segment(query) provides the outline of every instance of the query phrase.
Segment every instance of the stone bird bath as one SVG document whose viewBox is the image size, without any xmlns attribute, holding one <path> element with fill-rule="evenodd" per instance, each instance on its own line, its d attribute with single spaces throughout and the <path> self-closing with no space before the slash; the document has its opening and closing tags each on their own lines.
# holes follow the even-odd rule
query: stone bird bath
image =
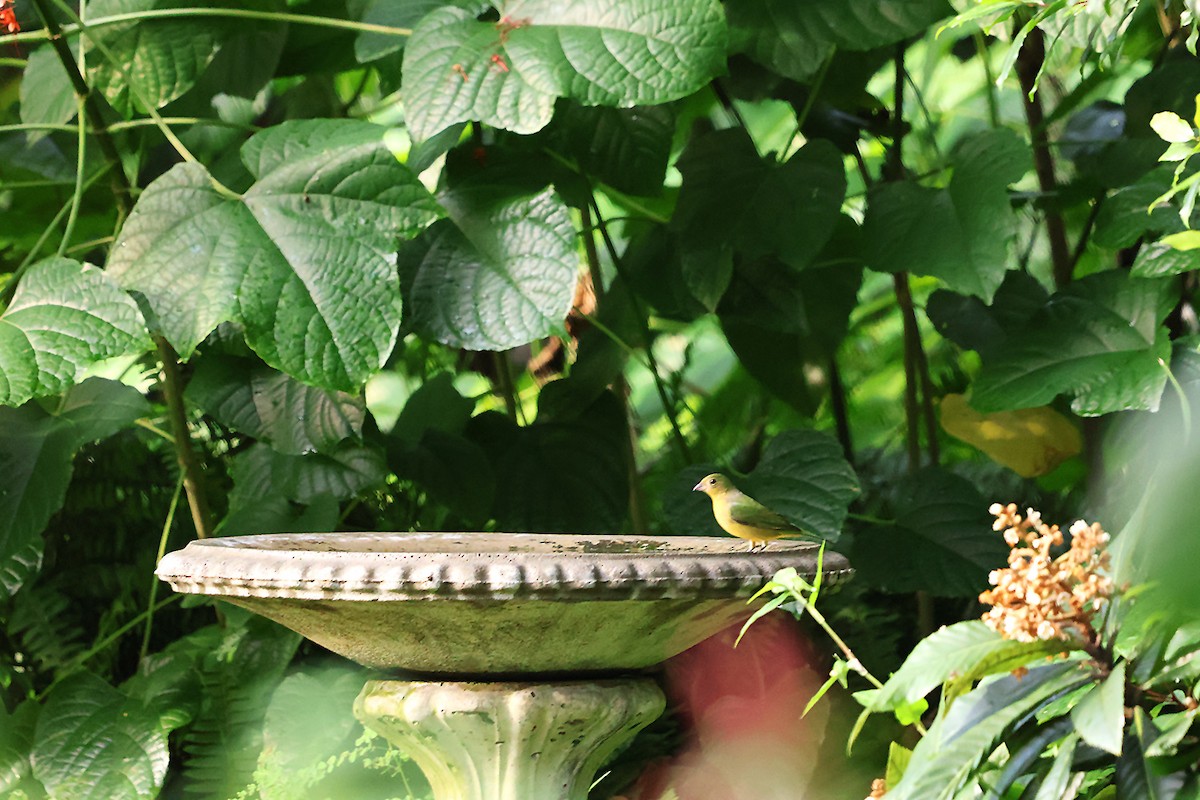
<svg viewBox="0 0 1200 800">
<path fill-rule="evenodd" d="M 275 620 L 331 650 L 367 666 L 403 675 L 403 679 L 369 681 L 354 704 L 357 718 L 407 752 L 425 772 L 438 800 L 584 800 L 598 767 L 662 712 L 665 698 L 653 680 L 638 674 L 746 617 L 746 599 L 780 568 L 791 567 L 811 577 L 816 571 L 816 546 L 804 542 L 775 542 L 764 552 L 748 553 L 740 540 L 720 538 L 458 533 L 339 533 L 242 536 L 195 541 L 162 559 L 156 574 L 180 592 L 215 596 Z M 823 570 L 832 578 L 849 570 L 842 556 L 826 554 Z"/>
</svg>

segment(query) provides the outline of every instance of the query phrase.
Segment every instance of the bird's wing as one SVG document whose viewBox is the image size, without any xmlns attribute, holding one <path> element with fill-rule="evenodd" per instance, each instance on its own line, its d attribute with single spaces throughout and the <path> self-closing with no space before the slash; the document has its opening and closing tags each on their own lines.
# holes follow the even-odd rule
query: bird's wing
<svg viewBox="0 0 1200 800">
<path fill-rule="evenodd" d="M 738 524 L 761 529 L 785 532 L 796 532 L 801 530 L 778 514 L 766 508 L 756 501 L 744 495 L 730 498 L 729 506 L 731 519 Z"/>
</svg>

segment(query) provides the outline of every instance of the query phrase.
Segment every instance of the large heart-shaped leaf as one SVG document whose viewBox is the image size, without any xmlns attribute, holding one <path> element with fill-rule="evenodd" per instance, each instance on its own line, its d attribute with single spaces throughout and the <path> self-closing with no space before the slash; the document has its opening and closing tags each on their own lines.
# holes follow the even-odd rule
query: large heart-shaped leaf
<svg viewBox="0 0 1200 800">
<path fill-rule="evenodd" d="M 31 124 L 43 123 L 50 124 L 61 124 L 69 121 L 76 115 L 77 103 L 73 88 L 56 51 L 50 45 L 44 45 L 31 52 L 21 78 L 20 87 L 20 115 L 22 123 Z M 31 136 L 38 136 L 37 132 L 31 132 Z"/>
<path fill-rule="evenodd" d="M 157 796 L 166 775 L 169 759 L 166 734 L 160 725 L 158 714 L 126 696 L 96 676 L 84 673 L 64 680 L 50 696 L 37 724 L 32 759 L 34 775 L 46 785 L 52 796 L 85 800 L 148 800 Z"/>
<path fill-rule="evenodd" d="M 747 53 L 754 60 L 783 75 L 801 81 L 810 78 L 835 49 L 858 51 L 872 49 L 897 42 L 922 31 L 932 23 L 953 13 L 953 9 L 943 0 L 732 0 L 726 4 L 734 51 Z"/>
<path fill-rule="evenodd" d="M 93 51 L 88 61 L 90 83 L 99 89 L 114 108 L 127 116 L 135 112 L 145 113 L 151 108 L 159 108 L 186 92 L 217 54 L 225 40 L 237 32 L 237 25 L 232 19 L 216 18 L 179 17 L 136 20 L 99 28 L 95 33 L 103 52 Z M 88 5 L 89 18 L 97 18 L 190 6 L 186 0 L 95 0 Z M 218 1 L 209 5 L 229 5 Z"/>
<path fill-rule="evenodd" d="M 10 306 L 0 316 L 0 405 L 20 405 L 32 398 L 62 391 L 75 382 L 91 364 L 104 359 L 148 348 L 150 344 L 142 316 L 133 300 L 116 286 L 97 268 L 70 259 L 54 257 L 38 263 L 23 278 Z"/>
<path fill-rule="evenodd" d="M 88 442 L 107 437 L 127 427 L 150 411 L 143 396 L 135 389 L 110 381 L 92 378 L 75 387 L 67 394 L 60 410 L 52 415 L 33 403 L 14 409 L 0 407 L 0 509 L 0 564 L 5 576 L 0 585 L 0 600 L 13 593 L 40 563 L 40 534 L 53 514 L 61 507 L 72 472 L 72 460 L 76 450 Z"/>
<path fill-rule="evenodd" d="M 239 510 L 259 502 L 261 497 L 276 496 L 304 504 L 312 503 L 325 495 L 341 498 L 349 498 L 362 491 L 382 484 L 386 474 L 383 456 L 378 450 L 351 442 L 347 442 L 329 453 L 313 453 L 306 455 L 289 455 L 276 452 L 264 444 L 255 444 L 233 460 L 230 470 L 234 485 L 230 498 L 231 509 Z"/>
<path fill-rule="evenodd" d="M 579 267 L 574 228 L 566 208 L 551 188 L 529 198 L 496 200 L 470 197 L 448 198 L 451 219 L 436 224 L 412 247 L 407 300 L 411 324 L 444 344 L 471 350 L 505 350 L 560 331 L 574 296 Z"/>
<path fill-rule="evenodd" d="M 229 358 L 207 358 L 200 362 L 187 388 L 187 398 L 223 424 L 239 432 L 268 443 L 276 452 L 298 455 L 331 450 L 347 438 L 360 438 L 366 409 L 363 400 L 344 393 L 311 387 L 249 359 Z"/>
<path fill-rule="evenodd" d="M 941 468 L 928 468 L 900 483 L 895 490 L 896 526 L 866 525 L 855 533 L 851 559 L 859 573 L 872 585 L 894 592 L 927 590 L 940 596 L 974 596 L 987 587 L 988 571 L 1004 565 L 1007 548 L 1000 536 L 992 530 L 986 513 L 987 503 L 972 483 Z"/>
<path fill-rule="evenodd" d="M 400 240 L 410 238 L 443 213 L 430 194 L 383 144 L 384 128 L 350 120 L 314 120 L 281 124 L 250 139 L 241 156 L 258 181 L 241 198 L 216 190 L 206 170 L 198 164 L 179 164 L 147 188 L 121 232 L 108 268 L 124 286 L 144 294 L 168 339 L 185 357 L 222 321 L 238 321 L 244 326 L 247 342 L 267 363 L 303 381 L 335 389 L 356 390 L 383 362 L 393 347 L 399 325 L 401 301 L 395 269 L 395 248 Z"/>
<path fill-rule="evenodd" d="M 863 235 L 870 246 L 867 255 L 868 265 L 881 272 L 905 271 L 941 278 L 951 289 L 990 301 L 1008 270 L 1007 246 L 1016 229 L 1016 219 L 1010 205 L 1007 186 L 1024 175 L 1029 166 L 1029 148 L 1013 132 L 1000 129 L 973 136 L 957 147 L 953 159 L 954 174 L 947 188 L 928 188 L 911 181 L 888 183 L 872 192 Z"/>
<path fill-rule="evenodd" d="M 811 430 L 791 430 L 778 434 L 768 445 L 759 464 L 747 478 L 738 481 L 751 496 L 805 530 L 833 542 L 838 539 L 850 504 L 858 495 L 860 490 L 856 475 L 845 459 L 841 447 L 835 439 L 827 434 Z"/>
<path fill-rule="evenodd" d="M 994 357 L 987 359 L 972 388 L 971 405 L 983 412 L 1043 406 L 1064 392 L 1076 395 L 1073 407 L 1077 413 L 1092 415 L 1131 409 L 1156 410 L 1167 377 L 1163 362 L 1170 348 L 1166 329 L 1159 325 L 1170 310 L 1169 279 L 1137 279 L 1122 271 L 1111 271 L 1082 278 L 1050 298 L 1043 311 L 1027 324 L 1011 330 Z"/>
<path fill-rule="evenodd" d="M 488 453 L 496 483 L 493 515 L 498 529 L 513 531 L 615 533 L 623 528 L 628 511 L 628 480 L 622 436 L 627 434 L 627 424 L 618 400 L 608 391 L 574 419 L 539 421 L 532 425 L 520 428 L 507 418 L 491 411 L 473 418 L 467 428 L 468 435 Z"/>
<path fill-rule="evenodd" d="M 585 107 L 569 104 L 554 125 L 566 152 L 573 156 L 589 174 L 619 190 L 637 195 L 654 195 L 661 192 L 670 155 L 675 126 L 675 115 L 670 106 L 623 108 Z"/>
<path fill-rule="evenodd" d="M 586 105 L 634 106 L 659 104 L 693 93 L 722 70 L 725 57 L 725 21 L 717 0 L 596 0 L 586 3 L 564 3 L 553 0 L 513 0 L 495 3 L 501 18 L 495 22 L 479 21 L 471 11 L 448 6 L 429 13 L 416 28 L 405 49 L 403 65 L 405 105 L 408 125 L 415 139 L 424 139 L 455 123 L 476 120 L 520 133 L 534 133 L 550 122 L 557 97 L 570 97 Z"/>
<path fill-rule="evenodd" d="M 730 248 L 747 257 L 776 254 L 781 261 L 795 268 L 805 268 L 833 234 L 846 189 L 845 173 L 840 153 L 823 139 L 808 143 L 782 165 L 759 156 L 748 136 L 741 130 L 730 129 L 713 133 L 693 141 L 680 159 L 679 166 L 684 181 L 672 225 L 685 238 L 689 250 Z"/>
</svg>

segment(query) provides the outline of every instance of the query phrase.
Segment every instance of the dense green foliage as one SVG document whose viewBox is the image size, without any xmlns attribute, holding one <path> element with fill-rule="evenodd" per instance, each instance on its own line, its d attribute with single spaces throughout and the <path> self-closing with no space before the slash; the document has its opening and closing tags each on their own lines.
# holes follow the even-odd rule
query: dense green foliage
<svg viewBox="0 0 1200 800">
<path fill-rule="evenodd" d="M 718 468 L 756 498 L 851 557 L 857 581 L 821 601 L 872 671 L 885 676 L 921 634 L 979 613 L 973 600 L 1006 554 L 985 513 L 993 499 L 1035 505 L 1055 519 L 1083 513 L 1119 531 L 1136 510 L 1155 439 L 1124 423 L 1154 416 L 1176 433 L 1190 426 L 1186 390 L 1200 379 L 1193 300 L 1200 257 L 1195 233 L 1198 63 L 1191 1 L 1048 3 L 1013 0 L 517 0 L 492 5 L 421 0 L 230 0 L 199 9 L 169 0 L 0 0 L 0 73 L 0 792 L 29 797 L 385 797 L 422 791 L 410 765 L 354 724 L 348 705 L 364 674 L 273 625 L 227 608 L 166 598 L 151 576 L 157 556 L 195 537 L 283 531 L 402 530 L 583 531 L 721 535 L 694 481 Z M 1115 770 L 1144 777 L 1133 797 L 1167 797 L 1152 780 L 1166 751 L 1132 741 Z M 1021 709 L 1075 686 L 1049 667 Z M 1173 770 L 1192 770 L 1187 726 L 1172 732 Z M 1012 727 L 998 718 L 971 757 L 983 757 Z M 865 788 L 829 779 L 831 797 Z M 1056 741 L 1045 733 L 1027 753 L 1034 759 Z"/>
</svg>

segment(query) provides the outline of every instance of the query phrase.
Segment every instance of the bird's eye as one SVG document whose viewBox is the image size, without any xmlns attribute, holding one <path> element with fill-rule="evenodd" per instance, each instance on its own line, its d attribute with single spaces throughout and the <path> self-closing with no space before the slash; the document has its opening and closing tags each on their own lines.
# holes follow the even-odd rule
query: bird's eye
<svg viewBox="0 0 1200 800">
<path fill-rule="evenodd" d="M 715 485 L 716 481 L 716 479 L 715 478 L 711 478 L 709 481 L 710 486 L 711 485 Z"/>
</svg>

